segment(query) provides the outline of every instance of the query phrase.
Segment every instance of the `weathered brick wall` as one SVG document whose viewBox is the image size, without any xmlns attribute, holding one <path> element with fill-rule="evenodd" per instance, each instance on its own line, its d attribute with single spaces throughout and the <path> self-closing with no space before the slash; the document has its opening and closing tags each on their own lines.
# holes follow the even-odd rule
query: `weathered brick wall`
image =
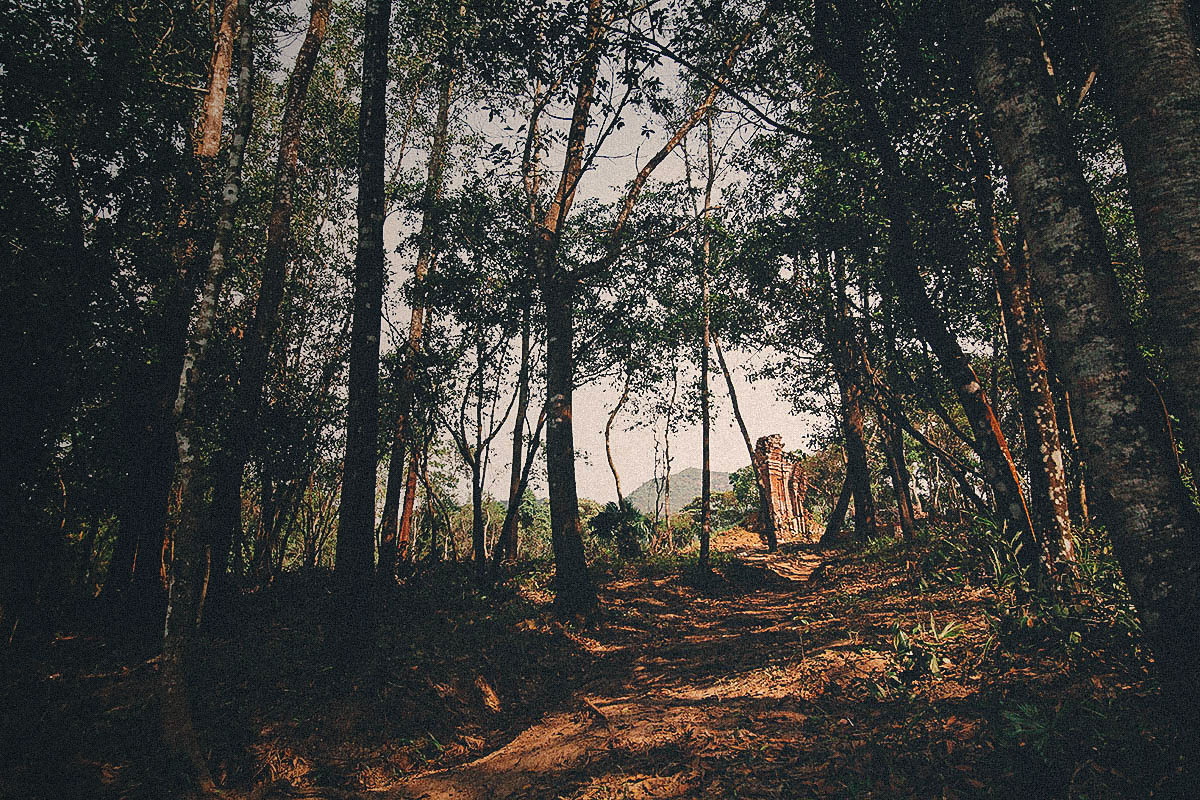
<svg viewBox="0 0 1200 800">
<path fill-rule="evenodd" d="M 812 538 L 810 521 L 804 503 L 807 487 L 807 477 L 801 461 L 784 450 L 782 437 L 777 434 L 761 437 L 756 444 L 754 459 L 761 483 L 767 487 L 767 510 L 774 524 L 777 536 L 781 540 L 808 540 Z"/>
</svg>

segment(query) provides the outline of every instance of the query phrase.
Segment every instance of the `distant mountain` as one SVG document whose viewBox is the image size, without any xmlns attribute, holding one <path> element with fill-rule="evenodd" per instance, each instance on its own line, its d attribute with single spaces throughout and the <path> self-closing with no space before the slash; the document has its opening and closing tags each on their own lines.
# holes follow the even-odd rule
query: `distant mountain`
<svg viewBox="0 0 1200 800">
<path fill-rule="evenodd" d="M 701 495 L 702 470 L 694 467 L 685 469 L 671 476 L 671 506 L 674 513 Z M 656 498 L 654 483 L 650 480 L 644 483 L 628 495 L 626 499 L 636 508 L 646 514 L 653 514 Z M 730 491 L 730 473 L 712 471 L 711 476 L 711 488 L 714 493 Z"/>
</svg>

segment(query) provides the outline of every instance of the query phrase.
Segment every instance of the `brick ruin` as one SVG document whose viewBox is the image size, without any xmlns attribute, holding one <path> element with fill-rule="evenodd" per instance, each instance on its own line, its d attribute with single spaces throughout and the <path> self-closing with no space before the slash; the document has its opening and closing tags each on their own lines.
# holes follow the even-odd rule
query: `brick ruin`
<svg viewBox="0 0 1200 800">
<path fill-rule="evenodd" d="M 760 484 L 767 488 L 766 510 L 774 524 L 777 538 L 781 540 L 809 540 L 812 536 L 809 514 L 803 505 L 809 483 L 801 460 L 784 450 L 782 437 L 777 434 L 758 438 L 754 454 L 754 464 L 759 476 Z"/>
</svg>

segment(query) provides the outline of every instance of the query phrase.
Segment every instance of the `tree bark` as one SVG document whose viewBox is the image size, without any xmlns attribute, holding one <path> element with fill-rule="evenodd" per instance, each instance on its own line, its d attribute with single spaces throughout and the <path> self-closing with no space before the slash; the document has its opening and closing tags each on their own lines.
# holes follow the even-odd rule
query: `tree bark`
<svg viewBox="0 0 1200 800">
<path fill-rule="evenodd" d="M 373 571 L 378 422 L 378 380 L 382 298 L 385 280 L 385 259 L 383 247 L 385 142 L 386 138 L 386 96 L 391 8 L 391 0 L 366 0 L 362 94 L 359 127 L 358 239 L 354 275 L 355 288 L 351 342 L 347 436 L 335 568 L 340 587 L 352 607 L 362 598 Z"/>
<path fill-rule="evenodd" d="M 571 419 L 574 370 L 572 347 L 573 326 L 571 286 L 549 284 L 543 292 L 546 307 L 547 347 L 548 426 L 546 436 L 547 472 L 549 486 L 552 542 L 555 560 L 556 603 L 567 614 L 591 614 L 595 607 L 596 598 L 584 555 L 575 476 L 575 452 Z"/>
<path fill-rule="evenodd" d="M 179 481 L 183 498 L 171 565 L 161 667 L 163 733 L 168 750 L 188 772 L 186 778 L 201 794 L 210 794 L 216 789 L 197 739 L 192 720 L 185 672 L 194 627 L 199 621 L 208 574 L 208 551 L 200 546 L 205 496 L 195 451 L 201 430 L 196 394 L 216 314 L 216 305 L 226 268 L 226 259 L 239 202 L 244 154 L 251 129 L 252 103 L 253 47 L 249 0 L 238 0 L 240 66 L 238 88 L 238 122 L 229 153 L 216 234 L 204 281 L 192 339 L 185 355 L 173 409 Z"/>
<path fill-rule="evenodd" d="M 1177 431 L 1193 475 L 1200 464 L 1200 247 L 1200 67 L 1194 26 L 1185 0 L 1107 0 L 1101 4 L 1101 46 L 1127 169 L 1130 194 L 1148 291 L 1150 333 L 1160 346 L 1169 378 L 1163 387 L 1179 420 Z"/>
<path fill-rule="evenodd" d="M 501 558 L 513 561 L 517 559 L 517 540 L 518 536 L 516 508 L 520 505 L 526 482 L 524 436 L 530 401 L 530 376 L 531 316 L 528 300 L 522 311 L 521 350 L 518 378 L 518 397 L 512 444 L 512 464 L 508 505 L 494 562 L 498 567 Z M 536 447 L 536 442 L 532 442 L 528 456 L 531 461 Z"/>
<path fill-rule="evenodd" d="M 831 543 L 841 531 L 850 502 L 853 494 L 852 479 L 847 471 L 836 503 L 832 509 L 820 542 L 824 544 Z"/>
<path fill-rule="evenodd" d="M 992 246 L 991 266 L 999 297 L 1006 336 L 1008 355 L 1018 392 L 1026 444 L 1026 466 L 1030 476 L 1030 496 L 1033 516 L 1047 549 L 1051 575 L 1067 577 L 1073 571 L 1075 559 L 1074 537 L 1071 531 L 1063 449 L 1048 376 L 1046 350 L 1039 331 L 1040 321 L 1035 310 L 1028 264 L 1020 253 L 1016 259 L 1012 259 L 1003 241 L 996 216 L 994 193 L 988 169 L 987 153 L 977 130 L 972 126 L 967 132 L 971 148 L 972 175 L 980 228 Z"/>
<path fill-rule="evenodd" d="M 381 520 L 379 570 L 381 576 L 390 577 L 395 574 L 399 537 L 399 510 L 402 494 L 405 498 L 405 507 L 410 508 L 407 497 L 409 481 L 404 466 L 406 452 L 411 434 L 410 421 L 416 376 L 416 359 L 421 347 L 425 310 L 418 302 L 412 310 L 402 375 L 398 384 L 398 398 L 399 412 L 393 437 Z M 453 70 L 448 66 L 443 68 L 436 122 L 431 141 L 426 183 L 422 200 L 422 221 L 418 236 L 418 253 L 414 271 L 414 283 L 418 297 L 433 260 L 433 233 L 438 220 L 437 206 L 442 194 L 446 150 L 448 142 L 450 101 L 453 88 Z"/>
<path fill-rule="evenodd" d="M 853 491 L 855 526 L 855 536 L 861 542 L 876 534 L 877 514 L 870 483 L 871 478 L 864 429 L 862 376 L 858 374 L 857 366 L 862 359 L 860 355 L 861 345 L 847 315 L 845 263 L 839 252 L 834 254 L 834 267 L 830 274 L 827 256 L 822 251 L 820 258 L 827 273 L 831 275 L 833 294 L 828 304 L 826 328 L 832 363 L 840 394 L 840 421 L 846 458 L 847 480 Z"/>
<path fill-rule="evenodd" d="M 1022 223 L 1053 344 L 1068 390 L 1079 411 L 1075 422 L 1090 470 L 1092 502 L 1099 507 L 1159 668 L 1165 691 L 1193 727 L 1192 711 L 1200 701 L 1200 687 L 1195 680 L 1200 645 L 1200 515 L 1190 501 L 1175 464 L 1173 445 L 1167 438 L 1120 294 L 1101 225 L 1066 123 L 1041 60 L 1035 27 L 1017 0 L 993 0 L 971 15 L 975 84 Z"/>
<path fill-rule="evenodd" d="M 586 135 L 593 101 L 605 29 L 602 0 L 589 0 L 587 13 L 588 49 L 583 60 L 565 149 L 564 162 L 554 198 L 532 239 L 536 275 L 542 280 L 547 332 L 547 362 L 546 381 L 548 426 L 546 436 L 547 467 L 551 512 L 552 543 L 555 557 L 556 604 L 568 614 L 590 614 L 596 608 L 596 598 L 584 557 L 578 508 L 571 409 L 574 375 L 572 303 L 575 289 L 575 277 L 566 275 L 557 258 L 562 231 L 582 176 Z"/>
<path fill-rule="evenodd" d="M 702 475 L 700 544 L 698 561 L 701 570 L 709 569 L 709 555 L 712 526 L 711 465 L 711 421 L 709 375 L 711 334 L 709 272 L 711 257 L 711 232 L 709 216 L 712 209 L 712 190 L 715 177 L 715 168 L 713 147 L 712 118 L 711 112 L 705 115 L 707 168 L 702 219 L 704 227 L 701 264 L 700 268 L 702 327 L 699 357 L 700 367 L 699 385 L 702 429 Z"/>
<path fill-rule="evenodd" d="M 235 30 L 238 14 L 238 0 L 225 0 L 221 19 L 215 35 L 209 73 L 209 81 L 198 126 L 194 136 L 196 155 L 202 158 L 215 158 L 219 150 L 228 83 L 231 70 Z"/>
</svg>

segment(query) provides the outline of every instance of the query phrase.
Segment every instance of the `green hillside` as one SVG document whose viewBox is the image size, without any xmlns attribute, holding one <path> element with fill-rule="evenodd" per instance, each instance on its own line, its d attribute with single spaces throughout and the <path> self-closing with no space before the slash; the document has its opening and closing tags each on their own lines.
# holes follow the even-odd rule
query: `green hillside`
<svg viewBox="0 0 1200 800">
<path fill-rule="evenodd" d="M 671 505 L 673 510 L 681 509 L 701 494 L 702 470 L 693 466 L 671 475 Z M 627 500 L 636 508 L 646 514 L 653 514 L 656 499 L 654 483 L 650 480 L 644 483 L 627 496 Z M 711 475 L 713 493 L 730 491 L 730 473 L 713 471 Z"/>
</svg>

